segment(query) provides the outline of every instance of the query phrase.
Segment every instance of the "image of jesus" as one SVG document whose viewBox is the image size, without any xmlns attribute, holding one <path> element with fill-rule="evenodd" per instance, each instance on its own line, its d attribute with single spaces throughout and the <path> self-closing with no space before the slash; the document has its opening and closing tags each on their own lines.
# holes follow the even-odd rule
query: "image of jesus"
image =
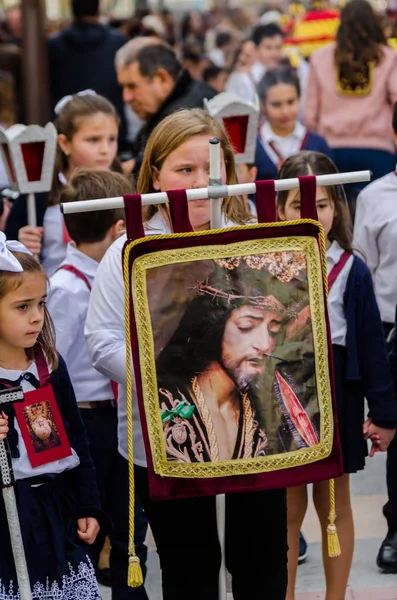
<svg viewBox="0 0 397 600">
<path fill-rule="evenodd" d="M 265 429 L 259 425 L 256 415 L 256 402 L 261 392 L 261 384 L 278 343 L 283 337 L 288 317 L 287 305 L 291 300 L 279 280 L 252 257 L 248 257 L 247 261 L 233 259 L 220 261 L 208 279 L 197 286 L 196 295 L 189 304 L 176 330 L 158 356 L 156 364 L 160 406 L 167 460 L 185 462 L 221 461 L 265 456 L 269 450 Z M 293 410 L 291 426 L 300 421 L 306 426 L 310 424 L 298 400 L 294 398 L 289 383 L 278 373 L 278 385 L 282 385 L 285 400 Z"/>
</svg>

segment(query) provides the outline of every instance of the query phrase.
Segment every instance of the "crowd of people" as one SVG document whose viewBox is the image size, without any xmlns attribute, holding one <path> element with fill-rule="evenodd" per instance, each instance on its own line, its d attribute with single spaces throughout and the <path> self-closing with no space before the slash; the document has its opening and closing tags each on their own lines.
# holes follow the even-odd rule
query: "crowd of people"
<svg viewBox="0 0 397 600">
<path fill-rule="evenodd" d="M 111 586 L 113 600 L 148 599 L 145 587 L 128 587 L 128 555 L 138 557 L 145 578 L 147 550 L 145 541 L 149 524 L 161 563 L 163 600 L 217 600 L 221 558 L 214 496 L 156 502 L 150 498 L 146 458 L 135 391 L 133 401 L 135 492 L 135 539 L 128 540 L 129 472 L 127 438 L 125 296 L 121 254 L 126 238 L 123 209 L 61 215 L 60 204 L 130 194 L 207 187 L 209 176 L 209 139 L 220 138 L 223 184 L 371 169 L 372 183 L 317 187 L 316 206 L 326 240 L 328 274 L 339 271 L 329 290 L 328 305 L 335 377 L 336 407 L 345 474 L 334 481 L 341 557 L 328 557 L 326 535 L 329 512 L 328 481 L 315 483 L 312 496 L 322 529 L 326 600 L 344 600 L 354 552 L 354 529 L 349 487 L 349 475 L 365 468 L 368 452 L 387 451 L 388 501 L 383 510 L 389 528 L 375 561 L 384 572 L 397 573 L 397 395 L 397 278 L 394 237 L 396 230 L 397 54 L 392 45 L 397 22 L 392 11 L 379 16 L 366 0 L 350 0 L 341 10 L 326 8 L 337 23 L 335 38 L 307 56 L 293 37 L 294 27 L 306 17 L 303 4 L 293 9 L 276 2 L 257 12 L 242 8 L 217 7 L 207 14 L 193 11 L 177 21 L 169 11 L 137 13 L 131 20 L 102 20 L 98 0 L 72 0 L 73 21 L 48 36 L 50 97 L 58 139 L 51 191 L 35 195 L 37 224 L 29 225 L 26 195 L 10 195 L 6 171 L 1 174 L 0 233 L 0 393 L 21 386 L 28 406 L 24 424 L 11 404 L 4 404 L 0 416 L 0 439 L 9 442 L 21 526 L 33 598 L 100 598 L 97 580 Z M 306 543 L 300 531 L 307 507 L 307 486 L 279 490 L 230 494 L 226 498 L 226 560 L 235 600 L 263 598 L 294 600 L 298 564 L 306 555 Z M 222 124 L 205 109 L 205 102 L 225 91 L 253 105 L 259 97 L 260 113 L 253 161 L 235 165 L 235 150 Z M 24 113 L 15 63 L 3 49 L 21 44 L 20 12 L 14 8 L 0 31 L 0 123 L 7 129 Z M 15 600 L 18 586 L 5 507 L 0 498 L 0 598 Z M 223 199 L 222 228 L 256 223 L 255 196 Z M 168 210 L 163 206 L 147 206 L 142 213 L 145 235 L 173 232 Z M 277 215 L 280 222 L 300 219 L 300 194 L 294 190 L 277 194 Z M 210 229 L 210 200 L 189 202 L 189 218 L 193 231 Z M 110 542 L 109 566 L 103 570 L 100 557 L 107 538 Z M 325 19 L 326 7 L 318 5 L 311 12 Z M 225 419 L 220 409 L 210 416 L 215 424 Z M 31 448 L 27 437 L 37 440 Z"/>
</svg>

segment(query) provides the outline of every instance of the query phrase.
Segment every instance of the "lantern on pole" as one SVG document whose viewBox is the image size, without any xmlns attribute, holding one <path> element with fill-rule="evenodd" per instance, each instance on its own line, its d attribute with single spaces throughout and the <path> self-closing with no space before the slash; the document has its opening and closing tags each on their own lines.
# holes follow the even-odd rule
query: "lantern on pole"
<svg viewBox="0 0 397 600">
<path fill-rule="evenodd" d="M 49 192 L 51 188 L 57 142 L 57 131 L 53 123 L 48 123 L 44 128 L 37 125 L 26 126 L 18 123 L 7 129 L 0 128 L 0 148 L 9 179 L 11 189 L 28 195 L 27 201 L 28 225 L 37 226 L 35 199 L 34 194 L 38 192 Z"/>
</svg>

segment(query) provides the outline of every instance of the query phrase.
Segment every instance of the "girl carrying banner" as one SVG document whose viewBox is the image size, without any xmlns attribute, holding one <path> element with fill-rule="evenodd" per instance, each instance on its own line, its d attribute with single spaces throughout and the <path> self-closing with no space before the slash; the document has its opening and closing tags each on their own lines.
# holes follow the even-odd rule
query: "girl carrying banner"
<svg viewBox="0 0 397 600">
<path fill-rule="evenodd" d="M 215 497 L 195 498 L 155 502 L 150 499 L 145 454 L 136 401 L 134 397 L 133 412 L 135 482 L 152 530 L 160 559 L 164 600 L 218 600 L 218 579 L 221 557 L 217 534 Z M 284 490 L 231 494 L 226 497 L 226 564 L 231 576 L 234 600 L 261 599 L 265 593 L 273 600 L 284 600 L 287 586 L 286 504 Z M 167 117 L 153 130 L 146 147 L 138 183 L 138 193 L 207 187 L 209 175 L 209 139 L 215 135 L 221 141 L 222 182 L 237 183 L 233 149 L 223 128 L 216 119 L 199 109 L 181 111 Z M 119 383 L 119 431 L 120 451 L 127 459 L 126 378 L 125 322 L 124 315 L 124 285 L 121 258 L 125 235 L 110 248 L 100 264 L 93 287 L 86 325 L 86 337 L 90 353 L 95 367 Z M 223 201 L 222 210 L 223 227 L 254 221 L 242 198 L 228 198 Z M 163 206 L 151 206 L 144 211 L 146 235 L 172 232 L 167 209 Z M 189 217 L 194 231 L 210 229 L 210 203 L 208 199 L 189 202 Z M 228 451 L 226 443 L 223 451 Z"/>
</svg>

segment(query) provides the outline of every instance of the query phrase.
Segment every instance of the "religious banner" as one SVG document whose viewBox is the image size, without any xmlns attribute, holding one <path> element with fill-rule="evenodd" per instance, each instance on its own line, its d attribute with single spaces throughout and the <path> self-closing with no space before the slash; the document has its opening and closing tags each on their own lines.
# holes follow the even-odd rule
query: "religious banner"
<svg viewBox="0 0 397 600">
<path fill-rule="evenodd" d="M 144 237 L 130 232 L 140 208 L 139 196 L 125 199 L 130 238 L 124 249 L 124 272 L 126 280 L 127 334 L 130 338 L 135 379 L 148 463 L 151 496 L 159 499 L 281 487 L 331 478 L 342 473 L 340 450 L 337 441 L 333 412 L 332 357 L 330 347 L 326 304 L 327 282 L 324 231 L 307 207 L 315 208 L 315 177 L 301 180 L 301 202 L 306 218 L 293 222 L 275 222 L 274 182 L 257 182 L 258 219 L 264 221 L 263 213 L 274 214 L 273 222 L 210 231 L 181 233 L 190 229 L 189 224 L 173 224 L 176 234 Z M 186 194 L 168 192 L 171 214 L 187 215 L 187 205 L 176 210 L 175 202 L 186 202 Z"/>
</svg>

